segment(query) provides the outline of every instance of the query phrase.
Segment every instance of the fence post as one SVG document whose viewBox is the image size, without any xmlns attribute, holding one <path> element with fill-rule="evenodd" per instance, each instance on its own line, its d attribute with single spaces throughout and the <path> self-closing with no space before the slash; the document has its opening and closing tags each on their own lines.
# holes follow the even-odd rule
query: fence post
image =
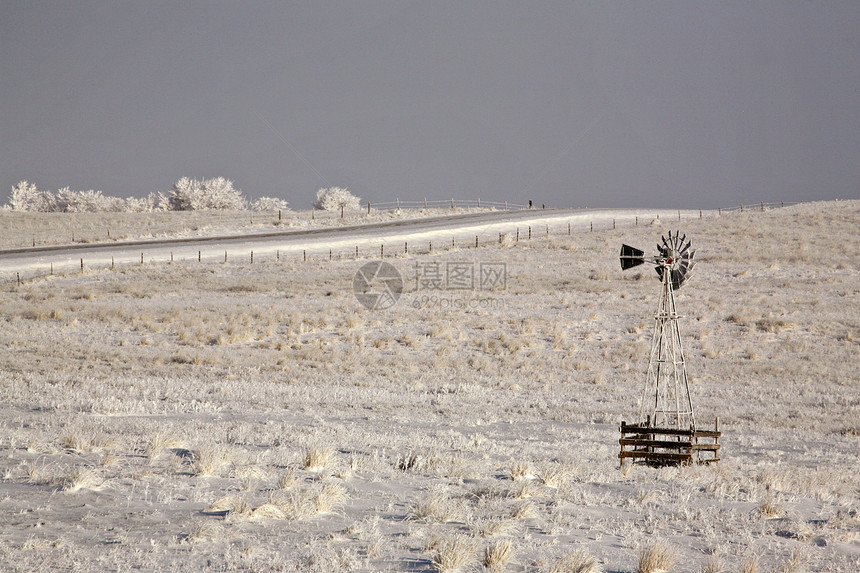
<svg viewBox="0 0 860 573">
<path fill-rule="evenodd" d="M 111 269 L 115 268 L 114 267 L 114 258 L 112 255 L 111 262 Z"/>
<path fill-rule="evenodd" d="M 278 211 L 278 220 L 281 221 L 282 219 L 282 212 L 280 208 Z"/>
<path fill-rule="evenodd" d="M 591 221 L 590 224 L 590 232 L 593 232 L 593 221 Z"/>
<path fill-rule="evenodd" d="M 307 259 L 306 254 L 306 250 L 303 250 L 303 262 L 306 262 Z"/>
<path fill-rule="evenodd" d="M 341 205 L 341 217 L 343 220 L 344 216 L 344 205 Z"/>
<path fill-rule="evenodd" d="M 479 244 L 478 241 L 478 237 L 476 234 L 475 241 L 475 248 L 478 248 Z"/>
<path fill-rule="evenodd" d="M 572 235 L 571 234 L 571 225 L 569 221 L 568 223 L 568 236 Z"/>
<path fill-rule="evenodd" d="M 144 254 L 142 251 L 141 256 L 141 263 L 139 264 L 143 265 L 144 263 Z"/>
<path fill-rule="evenodd" d="M 371 208 L 371 204 L 372 203 L 368 202 L 367 207 L 367 213 L 369 216 Z"/>
<path fill-rule="evenodd" d="M 530 241 L 532 237 L 530 236 L 532 235 L 531 230 L 531 226 L 528 226 L 528 238 Z"/>
<path fill-rule="evenodd" d="M 432 253 L 432 241 L 430 241 L 429 244 L 429 252 Z"/>
<path fill-rule="evenodd" d="M 519 240 L 519 229 L 517 226 L 516 233 L 516 242 L 520 241 Z"/>
<path fill-rule="evenodd" d="M 357 259 L 359 255 L 358 248 L 357 244 L 355 247 L 355 258 Z"/>
<path fill-rule="evenodd" d="M 224 257 L 224 261 L 226 264 L 227 260 L 227 252 L 225 249 Z"/>
<path fill-rule="evenodd" d="M 680 222 L 681 218 L 681 213 L 679 209 L 678 211 L 678 219 Z"/>
<path fill-rule="evenodd" d="M 702 219 L 702 209 L 699 209 L 699 218 Z"/>
<path fill-rule="evenodd" d="M 546 232 L 545 236 L 547 237 L 549 236 L 549 232 L 548 223 L 546 226 Z"/>
<path fill-rule="evenodd" d="M 616 221 L 617 220 L 613 219 L 613 230 L 617 229 L 616 228 Z"/>
<path fill-rule="evenodd" d="M 761 205 L 761 211 L 764 211 L 764 204 L 762 200 Z"/>
<path fill-rule="evenodd" d="M 253 264 L 254 260 L 253 250 L 251 250 L 250 253 L 250 264 Z"/>
<path fill-rule="evenodd" d="M 174 262 L 173 253 L 171 250 L 170 255 L 170 263 L 172 264 Z M 252 263 L 253 261 L 253 252 L 252 254 Z"/>
<path fill-rule="evenodd" d="M 198 250 L 198 262 L 201 262 L 201 252 L 202 251 Z"/>
<path fill-rule="evenodd" d="M 380 258 L 384 258 L 384 245 L 383 243 L 380 247 Z"/>
<path fill-rule="evenodd" d="M 424 197 L 424 207 L 426 210 L 427 206 L 427 199 L 428 198 Z"/>
<path fill-rule="evenodd" d="M 332 250 L 333 249 L 330 249 L 329 258 L 330 263 L 332 260 L 332 255 L 333 257 Z"/>
<path fill-rule="evenodd" d="M 451 208 L 454 209 L 454 205 L 455 201 L 453 197 L 451 200 Z"/>
<path fill-rule="evenodd" d="M 477 200 L 477 205 L 479 209 L 481 205 L 481 201 L 479 197 Z"/>
<path fill-rule="evenodd" d="M 20 286 L 20 276 L 19 272 L 16 272 L 17 284 L 17 286 L 21 287 Z"/>
<path fill-rule="evenodd" d="M 408 254 L 408 242 L 405 242 L 404 245 L 404 254 Z"/>
<path fill-rule="evenodd" d="M 638 216 L 636 216 L 635 219 L 635 226 L 638 226 Z"/>
</svg>

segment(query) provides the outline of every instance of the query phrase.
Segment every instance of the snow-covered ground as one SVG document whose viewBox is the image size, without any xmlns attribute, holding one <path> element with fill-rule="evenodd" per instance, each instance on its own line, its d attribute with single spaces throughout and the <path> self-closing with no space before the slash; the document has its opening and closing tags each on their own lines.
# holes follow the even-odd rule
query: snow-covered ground
<svg viewBox="0 0 860 573">
<path fill-rule="evenodd" d="M 56 268 L 53 277 L 4 255 L 0 299 L 3 319 L 0 382 L 0 569 L 91 571 L 433 571 L 460 564 L 461 570 L 574 572 L 572 553 L 590 554 L 605 571 L 636 571 L 640 552 L 660 541 L 678 554 L 671 571 L 766 571 L 860 571 L 860 376 L 856 371 L 860 342 L 860 201 L 802 204 L 763 212 L 691 213 L 606 212 L 593 227 L 576 212 L 532 212 L 531 219 L 471 221 L 345 232 L 352 235 L 299 236 L 293 243 L 240 242 L 223 263 L 224 244 L 203 260 L 172 246 L 174 264 L 157 250 L 140 266 L 139 253 L 110 270 L 104 258 L 77 268 Z M 707 424 L 719 415 L 724 444 L 719 465 L 659 469 L 618 465 L 618 423 L 636 418 L 659 285 L 648 267 L 621 272 L 617 256 L 622 242 L 650 250 L 661 235 L 678 228 L 698 248 L 696 275 L 677 295 L 697 418 Z M 366 310 L 353 295 L 353 279 L 362 265 L 377 258 L 379 241 L 407 287 L 397 303 L 385 310 Z M 482 282 L 482 269 L 504 270 L 505 281 Z M 129 240 L 146 234 L 129 229 Z"/>
</svg>

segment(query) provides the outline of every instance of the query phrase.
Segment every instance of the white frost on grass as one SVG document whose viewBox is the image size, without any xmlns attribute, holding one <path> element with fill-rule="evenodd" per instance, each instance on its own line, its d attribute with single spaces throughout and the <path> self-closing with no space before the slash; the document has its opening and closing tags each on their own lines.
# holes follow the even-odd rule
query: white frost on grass
<svg viewBox="0 0 860 573">
<path fill-rule="evenodd" d="M 860 202 L 835 202 L 662 223 L 571 232 L 448 250 L 389 258 L 408 281 L 402 299 L 388 311 L 366 311 L 352 296 L 352 278 L 362 261 L 315 259 L 154 263 L 4 282 L 0 287 L 3 327 L 0 331 L 0 514 L 0 565 L 9 570 L 62 569 L 85 563 L 88 570 L 189 570 L 217 566 L 226 570 L 396 570 L 462 567 L 539 571 L 575 569 L 574 551 L 596 569 L 635 571 L 640 549 L 662 539 L 678 552 L 677 570 L 797 569 L 855 571 L 860 540 L 860 478 L 857 474 L 860 390 L 855 364 L 860 334 L 860 247 L 855 238 Z M 650 267 L 620 272 L 617 257 L 621 242 L 647 248 L 676 227 L 692 237 L 700 259 L 695 278 L 677 294 L 697 416 L 706 425 L 719 415 L 723 433 L 720 465 L 658 469 L 618 465 L 618 423 L 633 419 L 644 374 L 658 284 Z M 504 262 L 509 278 L 505 289 L 465 297 L 494 297 L 504 304 L 481 308 L 416 306 L 415 263 Z"/>
</svg>

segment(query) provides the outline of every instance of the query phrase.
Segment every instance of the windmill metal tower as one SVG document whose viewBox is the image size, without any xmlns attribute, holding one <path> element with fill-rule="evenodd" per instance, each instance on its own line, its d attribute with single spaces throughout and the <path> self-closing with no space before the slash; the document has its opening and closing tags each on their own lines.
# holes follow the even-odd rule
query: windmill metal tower
<svg viewBox="0 0 860 573">
<path fill-rule="evenodd" d="M 687 282 L 695 265 L 694 259 L 695 251 L 685 236 L 670 231 L 657 246 L 658 255 L 646 258 L 643 251 L 627 245 L 622 246 L 620 258 L 622 271 L 648 262 L 653 264 L 661 283 L 661 292 L 655 317 L 646 381 L 641 395 L 638 424 L 631 426 L 622 423 L 622 465 L 625 457 L 644 458 L 653 462 L 692 461 L 692 452 L 712 451 L 715 455 L 718 449 L 718 423 L 714 432 L 697 431 L 684 354 L 674 293 Z M 699 436 L 714 438 L 714 444 L 697 444 Z M 624 451 L 625 445 L 635 446 L 635 451 Z M 632 438 L 624 438 L 627 433 L 637 434 Z M 655 440 L 654 435 L 664 435 L 662 440 Z"/>
</svg>

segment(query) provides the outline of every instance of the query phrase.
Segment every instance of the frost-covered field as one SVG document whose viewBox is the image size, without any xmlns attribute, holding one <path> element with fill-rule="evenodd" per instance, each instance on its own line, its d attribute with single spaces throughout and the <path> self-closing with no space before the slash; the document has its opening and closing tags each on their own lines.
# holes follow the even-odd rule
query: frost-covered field
<svg viewBox="0 0 860 573">
<path fill-rule="evenodd" d="M 0 221 L 3 227 L 0 237 L 0 249 L 12 249 L 24 247 L 122 241 L 140 239 L 189 238 L 248 233 L 299 230 L 407 220 L 446 215 L 491 212 L 495 209 L 458 207 L 453 209 L 405 209 L 348 211 L 344 214 L 322 211 L 295 211 L 291 210 L 258 212 L 244 210 L 232 211 L 228 210 L 98 213 L 40 213 L 0 211 Z"/>
<path fill-rule="evenodd" d="M 591 556 L 604 571 L 636 571 L 644 551 L 658 543 L 678 557 L 670 571 L 859 571 L 860 567 L 860 244 L 860 201 L 810 204 L 682 221 L 640 221 L 639 226 L 513 241 L 509 235 L 499 244 L 388 258 L 406 279 L 407 291 L 393 308 L 367 311 L 352 296 L 353 275 L 368 260 L 228 262 L 132 265 L 5 283 L 0 291 L 3 321 L 0 381 L 0 569 L 12 571 L 230 571 L 479 571 L 574 572 Z M 720 416 L 723 448 L 719 466 L 618 469 L 618 423 L 635 421 L 659 285 L 645 266 L 621 274 L 617 257 L 622 242 L 651 250 L 662 233 L 681 228 L 699 251 L 695 278 L 677 296 L 697 418 L 707 425 Z M 414 279 L 427 278 L 437 262 L 442 270 L 505 263 L 506 288 L 431 290 Z M 148 231 L 128 228 L 123 235 L 141 237 Z M 15 243 L 4 226 L 3 246 Z"/>
</svg>

